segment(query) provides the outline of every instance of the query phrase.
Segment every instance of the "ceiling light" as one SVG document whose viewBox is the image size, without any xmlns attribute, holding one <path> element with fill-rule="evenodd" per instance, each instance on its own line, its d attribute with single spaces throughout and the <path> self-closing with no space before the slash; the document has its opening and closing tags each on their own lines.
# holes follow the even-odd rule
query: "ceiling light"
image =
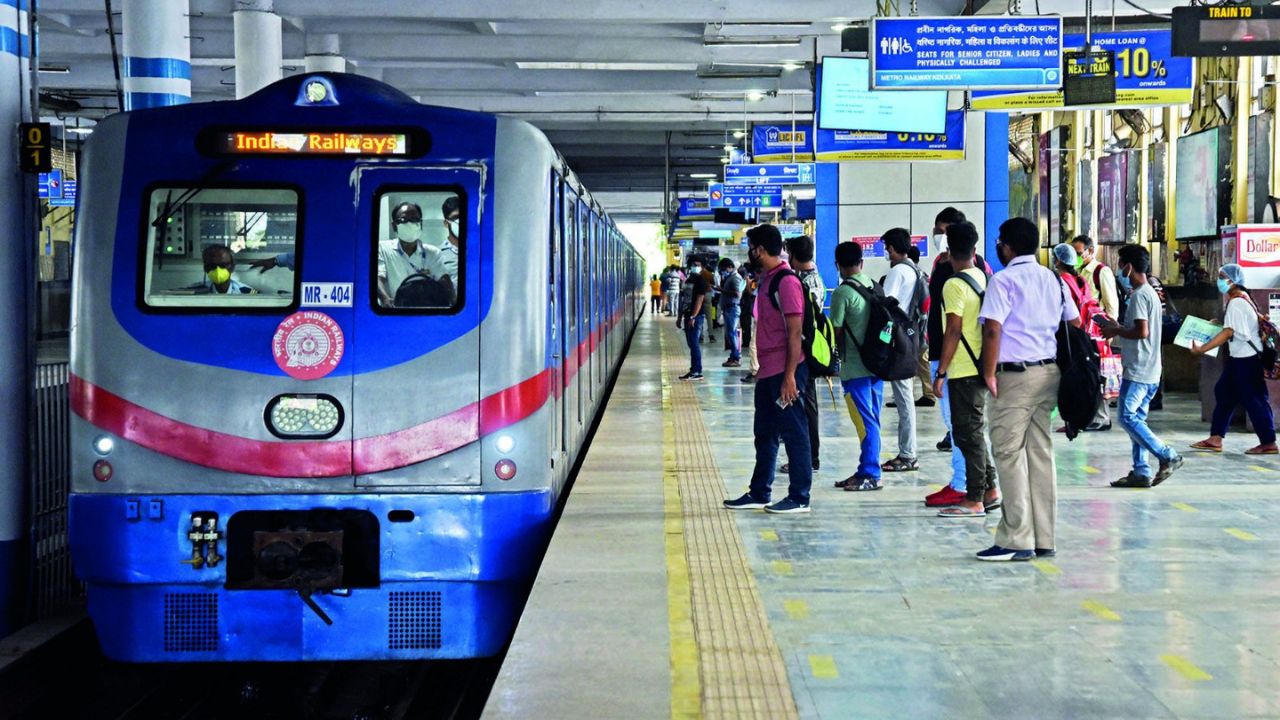
<svg viewBox="0 0 1280 720">
<path fill-rule="evenodd" d="M 704 46 L 745 46 L 768 47 L 787 47 L 800 45 L 801 41 L 800 37 L 767 36 L 749 37 L 710 36 L 704 38 Z"/>
<path fill-rule="evenodd" d="M 694 71 L 698 69 L 698 63 L 654 62 L 569 62 L 517 61 L 516 66 L 520 69 L 545 70 L 589 70 L 612 71 Z"/>
<path fill-rule="evenodd" d="M 738 139 L 745 138 L 746 132 L 742 130 L 735 130 L 733 133 L 733 137 Z"/>
<path fill-rule="evenodd" d="M 63 65 L 54 65 L 41 65 L 39 68 L 39 72 L 43 73 L 66 74 L 70 72 L 69 66 Z"/>
<path fill-rule="evenodd" d="M 726 152 L 730 152 L 734 150 L 736 146 L 732 144 L 726 144 L 722 147 Z"/>
<path fill-rule="evenodd" d="M 64 131 L 68 133 L 84 135 L 92 134 L 95 129 L 88 127 L 65 127 Z"/>
<path fill-rule="evenodd" d="M 851 27 L 851 25 L 846 23 L 839 23 L 831 25 L 831 29 L 837 32 L 841 32 Z"/>
<path fill-rule="evenodd" d="M 785 71 L 793 71 L 801 69 L 804 67 L 803 64 L 797 63 L 791 63 L 789 62 L 782 65 L 782 69 Z"/>
<path fill-rule="evenodd" d="M 726 157 L 722 157 L 721 159 L 721 163 L 726 165 L 730 163 L 730 158 Z"/>
<path fill-rule="evenodd" d="M 754 90 L 746 92 L 746 98 L 748 101 L 755 102 L 762 100 L 765 96 L 765 93 L 763 91 Z"/>
<path fill-rule="evenodd" d="M 714 173 L 693 173 L 688 176 L 694 179 L 714 179 L 718 177 L 718 175 Z"/>
</svg>

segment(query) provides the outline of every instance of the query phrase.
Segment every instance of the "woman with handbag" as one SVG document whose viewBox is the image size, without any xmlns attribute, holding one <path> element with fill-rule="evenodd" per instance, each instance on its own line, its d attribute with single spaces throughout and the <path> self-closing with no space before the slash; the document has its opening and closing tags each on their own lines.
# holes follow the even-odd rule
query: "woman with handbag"
<svg viewBox="0 0 1280 720">
<path fill-rule="evenodd" d="M 1104 314 L 1101 306 L 1094 297 L 1090 282 L 1079 275 L 1076 265 L 1078 256 L 1074 247 L 1066 243 L 1061 243 L 1053 248 L 1055 270 L 1065 285 L 1080 314 L 1081 328 L 1097 343 L 1103 377 L 1107 380 L 1103 400 L 1118 396 L 1122 372 L 1121 364 L 1111 351 L 1110 345 L 1102 336 L 1100 328 L 1094 318 Z M 1099 404 L 1099 408 L 1092 422 L 1084 429 L 1090 431 L 1108 431 L 1112 425 L 1106 401 Z M 1065 427 L 1058 432 L 1065 432 Z"/>
<path fill-rule="evenodd" d="M 1243 271 L 1239 265 L 1233 263 L 1222 266 L 1217 281 L 1218 289 L 1227 298 L 1223 330 L 1203 346 L 1193 341 L 1191 351 L 1198 355 L 1225 345 L 1228 353 L 1221 375 L 1214 388 L 1215 402 L 1211 423 L 1211 437 L 1191 445 L 1192 449 L 1222 453 L 1224 437 L 1237 406 L 1244 405 L 1260 444 L 1244 452 L 1250 455 L 1277 454 L 1276 435 L 1271 407 L 1263 373 L 1259 313 L 1244 284 Z"/>
</svg>

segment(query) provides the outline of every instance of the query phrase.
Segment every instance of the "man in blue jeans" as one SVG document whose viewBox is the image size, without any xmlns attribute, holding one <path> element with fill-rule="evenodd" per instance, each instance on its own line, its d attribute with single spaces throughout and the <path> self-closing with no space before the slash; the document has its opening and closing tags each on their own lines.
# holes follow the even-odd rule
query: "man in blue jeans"
<svg viewBox="0 0 1280 720">
<path fill-rule="evenodd" d="M 1146 421 L 1150 403 L 1158 390 L 1162 372 L 1161 352 L 1162 312 L 1159 297 L 1147 280 L 1150 262 L 1149 252 L 1142 245 L 1126 245 L 1118 252 L 1117 283 L 1130 294 L 1122 322 L 1105 324 L 1100 330 L 1106 339 L 1119 338 L 1122 355 L 1123 373 L 1118 405 L 1120 426 L 1131 436 L 1133 468 L 1128 475 L 1111 483 L 1112 487 L 1135 488 L 1149 488 L 1160 484 L 1183 464 L 1183 459 L 1152 432 Z M 1160 468 L 1153 475 L 1148 453 L 1157 456 Z"/>
<path fill-rule="evenodd" d="M 807 417 L 800 391 L 809 376 L 801 345 L 801 336 L 805 313 L 805 289 L 799 278 L 781 258 L 783 242 L 777 227 L 765 223 L 747 231 L 748 253 L 752 266 L 760 271 L 755 332 L 759 370 L 755 386 L 754 410 L 755 465 L 748 493 L 723 503 L 729 509 L 763 509 L 771 513 L 808 513 L 812 475 Z M 771 490 L 780 440 L 787 450 L 789 485 L 787 497 L 770 505 Z"/>
<path fill-rule="evenodd" d="M 703 375 L 700 338 L 707 315 L 707 306 L 706 299 L 710 288 L 702 273 L 702 267 L 700 261 L 695 261 L 691 264 L 689 276 L 687 281 L 691 289 L 690 298 L 690 305 L 683 320 L 687 344 L 690 350 L 691 360 L 689 372 L 678 379 L 686 381 L 702 381 Z"/>
<path fill-rule="evenodd" d="M 721 316 L 725 330 L 725 347 L 730 353 L 729 358 L 721 365 L 725 367 L 740 367 L 741 351 L 741 339 L 738 332 L 741 296 L 745 286 L 745 279 L 737 273 L 732 259 L 724 258 L 719 262 L 720 294 L 719 304 Z"/>
</svg>

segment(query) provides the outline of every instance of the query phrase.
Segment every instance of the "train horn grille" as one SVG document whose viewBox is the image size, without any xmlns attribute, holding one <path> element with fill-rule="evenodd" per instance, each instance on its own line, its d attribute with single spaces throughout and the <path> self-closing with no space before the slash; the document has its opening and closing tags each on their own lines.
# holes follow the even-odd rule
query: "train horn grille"
<svg viewBox="0 0 1280 720">
<path fill-rule="evenodd" d="M 164 598 L 164 628 L 163 643 L 165 652 L 213 652 L 218 650 L 218 595 L 211 593 L 165 593 Z"/>
<path fill-rule="evenodd" d="M 408 650 L 437 649 L 441 647 L 441 592 L 437 591 L 390 592 L 388 647 L 393 650 Z"/>
</svg>

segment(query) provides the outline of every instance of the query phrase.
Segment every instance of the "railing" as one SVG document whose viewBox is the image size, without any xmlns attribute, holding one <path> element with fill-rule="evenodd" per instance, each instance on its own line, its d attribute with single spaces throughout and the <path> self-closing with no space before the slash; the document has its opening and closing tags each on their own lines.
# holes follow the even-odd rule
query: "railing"
<svg viewBox="0 0 1280 720">
<path fill-rule="evenodd" d="M 37 363 L 33 415 L 33 454 L 31 468 L 32 573 L 31 604 L 32 619 L 40 619 L 60 610 L 83 595 L 83 588 L 74 576 L 69 545 L 67 512 L 70 487 L 70 464 L 69 449 L 70 419 L 68 394 L 70 365 L 66 362 Z"/>
</svg>

